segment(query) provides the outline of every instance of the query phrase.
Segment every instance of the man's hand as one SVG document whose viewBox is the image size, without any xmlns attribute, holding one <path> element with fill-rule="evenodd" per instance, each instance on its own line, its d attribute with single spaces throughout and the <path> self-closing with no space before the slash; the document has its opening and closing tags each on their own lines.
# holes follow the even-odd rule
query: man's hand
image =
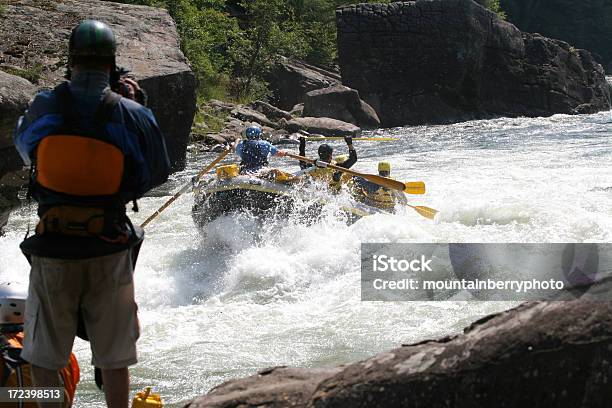
<svg viewBox="0 0 612 408">
<path fill-rule="evenodd" d="M 144 92 L 136 81 L 128 77 L 123 76 L 119 80 L 119 88 L 118 93 L 124 97 L 130 99 L 139 103 L 146 106 L 146 98 Z"/>
<path fill-rule="evenodd" d="M 352 136 L 345 136 L 344 139 L 346 143 L 349 147 L 352 146 Z"/>
<path fill-rule="evenodd" d="M 278 150 L 276 154 L 276 156 L 283 157 L 287 156 L 286 155 L 286 152 L 282 151 L 283 150 Z"/>
</svg>

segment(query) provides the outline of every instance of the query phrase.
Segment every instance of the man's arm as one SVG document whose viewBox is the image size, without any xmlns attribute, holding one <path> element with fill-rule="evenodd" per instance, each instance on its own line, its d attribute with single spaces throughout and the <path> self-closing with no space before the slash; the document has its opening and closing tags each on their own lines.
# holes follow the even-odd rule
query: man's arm
<svg viewBox="0 0 612 408">
<path fill-rule="evenodd" d="M 145 163 L 148 169 L 148 179 L 140 188 L 139 195 L 143 194 L 153 188 L 166 182 L 170 172 L 170 161 L 168 155 L 164 137 L 152 112 L 148 109 L 134 102 L 129 102 L 127 107 L 129 110 L 136 109 L 139 117 L 137 124 L 139 132 L 138 144 Z"/>
<path fill-rule="evenodd" d="M 300 144 L 299 145 L 299 155 L 303 157 L 307 156 L 306 155 L 306 140 L 304 136 L 300 136 L 299 139 Z M 313 166 L 312 165 L 312 164 L 300 161 L 299 164 L 301 169 L 305 169 Z"/>
<path fill-rule="evenodd" d="M 348 169 L 352 167 L 357 161 L 358 159 L 355 148 L 354 147 L 352 143 L 352 137 L 348 136 L 344 138 L 346 142 L 349 150 L 349 158 L 343 163 L 337 165 L 341 167 Z"/>
<path fill-rule="evenodd" d="M 241 141 L 236 145 L 235 151 L 236 153 L 240 158 L 241 160 L 243 159 L 243 155 L 244 143 L 245 142 Z"/>
<path fill-rule="evenodd" d="M 58 110 L 54 101 L 54 97 L 51 92 L 40 92 L 34 99 L 23 116 L 18 121 L 14 134 L 14 144 L 22 159 L 26 165 L 30 165 L 33 153 L 37 145 L 45 136 L 59 132 L 63 124 L 63 118 Z"/>
</svg>

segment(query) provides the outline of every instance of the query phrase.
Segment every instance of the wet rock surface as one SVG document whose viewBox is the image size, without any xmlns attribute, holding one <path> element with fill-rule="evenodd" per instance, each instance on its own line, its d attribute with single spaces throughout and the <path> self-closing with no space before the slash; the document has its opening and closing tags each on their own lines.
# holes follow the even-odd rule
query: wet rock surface
<svg viewBox="0 0 612 408">
<path fill-rule="evenodd" d="M 322 117 L 299 117 L 286 122 L 283 127 L 290 132 L 297 132 L 302 130 L 312 134 L 316 134 L 326 136 L 356 136 L 361 133 L 361 129 L 353 124 L 334 119 Z"/>
<path fill-rule="evenodd" d="M 9 171 L 13 171 L 22 167 L 22 162 L 13 145 L 13 134 L 17 123 L 17 119 L 25 110 L 30 100 L 36 92 L 36 87 L 25 79 L 0 71 L 0 178 Z"/>
<path fill-rule="evenodd" d="M 79 21 L 94 16 L 112 26 L 118 41 L 118 64 L 130 70 L 149 95 L 149 107 L 153 110 L 165 136 L 174 171 L 181 169 L 185 166 L 186 148 L 195 110 L 195 77 L 179 47 L 179 39 L 174 22 L 164 9 L 91 0 L 62 0 L 58 1 L 42 0 L 35 1 L 11 0 L 4 3 L 3 11 L 0 15 L 0 70 L 24 77 L 38 87 L 52 87 L 62 81 L 65 71 L 69 35 L 72 29 Z M 2 120 L 15 123 L 18 115 L 14 114 Z M 35 93 L 31 87 L 31 97 Z"/>
<path fill-rule="evenodd" d="M 273 96 L 271 101 L 274 106 L 287 111 L 291 110 L 296 104 L 303 103 L 307 92 L 335 85 L 341 82 L 340 76 L 336 73 L 313 66 L 300 61 L 291 60 L 284 58 L 274 68 L 267 79 L 269 83 Z"/>
<path fill-rule="evenodd" d="M 359 97 L 359 93 L 355 90 L 342 85 L 335 85 L 330 87 L 311 91 L 307 93 L 302 114 L 306 117 L 326 117 L 341 120 L 355 125 L 364 128 L 374 129 L 380 127 L 380 121 L 374 109 Z"/>
<path fill-rule="evenodd" d="M 607 407 L 612 396 L 612 302 L 575 300 L 563 302 L 541 302 L 527 303 L 508 311 L 486 317 L 474 323 L 460 335 L 408 345 L 378 355 L 369 359 L 332 370 L 302 369 L 278 369 L 272 371 L 273 375 L 259 375 L 227 382 L 187 405 L 191 407 L 279 407 L 283 406 L 317 408 L 342 407 L 467 407 Z"/>
<path fill-rule="evenodd" d="M 590 113 L 609 108 L 610 90 L 602 68 L 588 51 L 577 49 L 566 43 L 536 34 L 523 33 L 518 28 L 470 0 L 433 0 L 382 4 L 363 4 L 341 7 L 337 11 L 339 58 L 343 84 L 359 91 L 360 96 L 373 107 L 379 116 L 383 127 L 425 124 L 440 124 L 502 116 L 546 116 L 558 113 Z"/>
</svg>

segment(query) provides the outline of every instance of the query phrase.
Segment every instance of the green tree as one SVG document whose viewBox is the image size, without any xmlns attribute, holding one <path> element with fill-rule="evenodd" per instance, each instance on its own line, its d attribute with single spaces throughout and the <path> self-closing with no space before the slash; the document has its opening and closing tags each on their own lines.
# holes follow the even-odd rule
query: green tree
<svg viewBox="0 0 612 408">
<path fill-rule="evenodd" d="M 263 78 L 266 72 L 281 55 L 300 58 L 304 56 L 305 43 L 304 34 L 299 25 L 295 21 L 292 9 L 287 6 L 287 2 L 282 0 L 246 0 L 241 3 L 246 11 L 246 23 L 240 37 L 230 48 L 230 55 L 234 65 L 234 72 L 237 83 L 236 91 L 240 98 L 262 97 L 265 93 L 265 85 Z"/>
<path fill-rule="evenodd" d="M 478 3 L 496 13 L 501 17 L 505 19 L 507 17 L 506 16 L 500 4 L 500 0 L 474 0 Z"/>
</svg>

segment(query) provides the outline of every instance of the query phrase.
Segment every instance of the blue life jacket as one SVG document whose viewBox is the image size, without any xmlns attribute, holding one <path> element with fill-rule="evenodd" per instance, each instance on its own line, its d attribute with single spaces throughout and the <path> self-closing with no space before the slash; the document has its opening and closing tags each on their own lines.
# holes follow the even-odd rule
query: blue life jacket
<svg viewBox="0 0 612 408">
<path fill-rule="evenodd" d="M 241 166 L 244 170 L 251 171 L 257 170 L 268 165 L 268 156 L 271 151 L 271 146 L 268 142 L 260 140 L 247 140 L 242 142 L 243 144 L 241 154 L 242 161 Z"/>
</svg>

